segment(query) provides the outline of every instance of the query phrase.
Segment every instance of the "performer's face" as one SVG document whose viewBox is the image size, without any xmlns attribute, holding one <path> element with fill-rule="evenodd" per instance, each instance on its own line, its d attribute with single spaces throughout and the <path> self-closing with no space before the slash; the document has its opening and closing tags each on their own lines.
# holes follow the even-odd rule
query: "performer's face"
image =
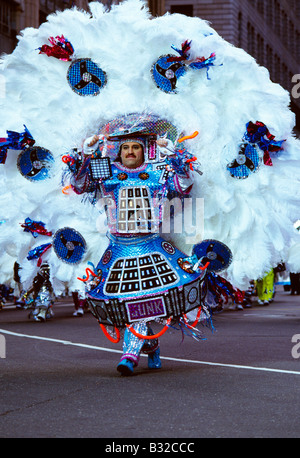
<svg viewBox="0 0 300 458">
<path fill-rule="evenodd" d="M 127 142 L 122 144 L 121 149 L 121 160 L 122 164 L 128 168 L 134 168 L 132 169 L 139 167 L 144 161 L 144 154 L 142 145 L 136 142 Z"/>
</svg>

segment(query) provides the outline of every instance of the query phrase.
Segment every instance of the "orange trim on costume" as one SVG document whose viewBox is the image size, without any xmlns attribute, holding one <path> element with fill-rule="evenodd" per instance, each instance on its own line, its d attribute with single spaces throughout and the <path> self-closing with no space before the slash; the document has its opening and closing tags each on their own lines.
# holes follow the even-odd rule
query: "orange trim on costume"
<svg viewBox="0 0 300 458">
<path fill-rule="evenodd" d="M 120 332 L 118 328 L 116 327 L 115 326 L 116 337 L 115 339 L 110 335 L 103 324 L 99 323 L 100 326 L 105 336 L 113 343 L 118 343 L 120 340 Z"/>
<path fill-rule="evenodd" d="M 90 272 L 94 277 L 98 276 L 89 268 L 86 268 L 86 273 L 87 277 L 83 278 L 77 277 L 77 279 L 84 282 L 88 281 L 90 277 Z"/>
<path fill-rule="evenodd" d="M 141 339 L 151 340 L 159 337 L 165 333 L 172 319 L 172 317 L 171 317 L 167 320 L 166 324 L 162 330 L 156 334 L 155 335 L 147 336 L 137 333 L 132 327 L 132 325 L 126 325 L 129 331 L 130 331 L 137 337 Z"/>
<path fill-rule="evenodd" d="M 194 155 L 192 158 L 186 160 L 186 163 L 189 164 L 190 169 L 193 170 L 194 170 L 192 164 L 192 162 L 197 161 L 197 159 Z"/>
<path fill-rule="evenodd" d="M 199 269 L 203 271 L 203 270 L 207 269 L 208 265 L 209 267 L 210 262 L 209 261 L 202 267 L 199 266 Z"/>
<path fill-rule="evenodd" d="M 193 328 L 198 324 L 201 314 L 201 305 L 198 309 L 197 315 L 195 320 L 193 324 L 190 325 L 187 323 L 187 319 L 186 314 L 183 315 L 183 319 L 187 327 L 192 328 Z"/>
<path fill-rule="evenodd" d="M 179 139 L 178 142 L 180 143 L 186 140 L 191 139 L 196 137 L 199 133 L 200 132 L 196 131 L 191 135 L 189 136 L 185 136 Z"/>
<path fill-rule="evenodd" d="M 72 189 L 72 185 L 68 185 L 63 188 L 62 189 L 62 193 L 65 193 L 63 194 L 68 195 L 68 192 L 67 192 L 71 187 Z"/>
</svg>

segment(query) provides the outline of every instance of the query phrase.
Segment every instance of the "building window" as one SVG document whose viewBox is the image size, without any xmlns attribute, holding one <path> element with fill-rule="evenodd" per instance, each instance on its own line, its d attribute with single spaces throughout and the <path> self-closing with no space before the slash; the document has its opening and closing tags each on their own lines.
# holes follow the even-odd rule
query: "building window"
<svg viewBox="0 0 300 458">
<path fill-rule="evenodd" d="M 162 9 L 162 2 L 159 0 L 148 0 L 148 3 L 149 9 L 153 17 L 155 17 L 164 14 L 164 12 Z M 110 0 L 110 3 L 115 3 L 111 0 Z"/>
<path fill-rule="evenodd" d="M 282 63 L 282 76 L 281 83 L 284 88 L 289 89 L 290 84 L 289 83 L 289 75 L 287 65 L 284 63 Z"/>
<path fill-rule="evenodd" d="M 50 11 L 54 11 L 59 9 L 62 10 L 68 8 L 70 8 L 75 5 L 76 2 L 72 0 L 40 0 L 40 6 L 45 9 L 47 9 Z"/>
<path fill-rule="evenodd" d="M 276 53 L 274 58 L 275 62 L 275 69 L 274 80 L 276 83 L 280 83 L 281 81 L 281 63 L 280 58 Z"/>
<path fill-rule="evenodd" d="M 293 56 L 295 56 L 296 52 L 296 40 L 295 29 L 294 25 L 292 21 L 290 21 L 289 26 L 289 30 L 288 45 L 289 49 Z"/>
<path fill-rule="evenodd" d="M 265 3 L 264 0 L 257 0 L 257 9 L 259 13 L 263 16 L 264 14 L 264 7 Z"/>
<path fill-rule="evenodd" d="M 275 31 L 278 36 L 281 37 L 282 30 L 281 29 L 281 15 L 280 6 L 278 2 L 279 1 L 275 1 L 274 17 L 275 27 Z"/>
<path fill-rule="evenodd" d="M 266 18 L 268 25 L 272 28 L 273 28 L 274 12 L 273 7 L 274 9 L 274 0 L 266 0 Z"/>
<path fill-rule="evenodd" d="M 239 12 L 238 17 L 238 47 L 242 48 L 242 41 L 243 23 L 243 19 L 242 14 L 243 13 Z"/>
<path fill-rule="evenodd" d="M 15 36 L 16 33 L 15 28 L 16 28 L 15 21 L 15 13 L 14 11 L 15 7 L 11 2 L 10 0 L 0 0 L 0 33 L 2 34 L 10 37 Z"/>
<path fill-rule="evenodd" d="M 247 27 L 247 50 L 249 54 L 253 57 L 256 57 L 256 44 L 254 27 L 248 22 Z"/>
<path fill-rule="evenodd" d="M 270 73 L 271 78 L 273 75 L 273 52 L 272 48 L 268 45 L 267 44 L 266 51 L 266 65 Z"/>
<path fill-rule="evenodd" d="M 193 4 L 182 4 L 178 5 L 171 5 L 171 13 L 178 13 L 183 14 L 187 16 L 193 16 Z"/>
<path fill-rule="evenodd" d="M 260 34 L 257 34 L 257 60 L 260 65 L 263 65 L 264 63 L 264 40 Z"/>
<path fill-rule="evenodd" d="M 283 11 L 282 18 L 282 33 L 285 43 L 288 37 L 288 18 L 286 13 L 284 12 Z M 289 42 L 288 45 L 289 47 Z"/>
</svg>

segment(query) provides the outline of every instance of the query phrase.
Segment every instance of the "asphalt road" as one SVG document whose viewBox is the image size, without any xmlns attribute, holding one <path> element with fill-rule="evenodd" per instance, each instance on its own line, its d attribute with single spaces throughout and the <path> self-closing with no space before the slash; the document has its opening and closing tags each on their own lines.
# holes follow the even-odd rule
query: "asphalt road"
<svg viewBox="0 0 300 458">
<path fill-rule="evenodd" d="M 180 331 L 170 329 L 160 339 L 163 368 L 156 371 L 147 370 L 147 358 L 143 356 L 132 377 L 123 377 L 115 370 L 121 355 L 121 343 L 113 344 L 106 339 L 90 312 L 79 318 L 72 317 L 73 307 L 70 300 L 59 300 L 54 306 L 55 317 L 45 323 L 29 321 L 26 311 L 7 306 L 0 313 L 0 438 L 110 438 L 117 444 L 117 439 L 141 438 L 184 441 L 199 438 L 294 438 L 300 436 L 300 318 L 300 297 L 278 290 L 273 303 L 267 307 L 255 305 L 242 311 L 227 310 L 215 316 L 215 332 L 204 329 L 207 339 L 200 342 L 186 335 L 183 341 Z"/>
</svg>

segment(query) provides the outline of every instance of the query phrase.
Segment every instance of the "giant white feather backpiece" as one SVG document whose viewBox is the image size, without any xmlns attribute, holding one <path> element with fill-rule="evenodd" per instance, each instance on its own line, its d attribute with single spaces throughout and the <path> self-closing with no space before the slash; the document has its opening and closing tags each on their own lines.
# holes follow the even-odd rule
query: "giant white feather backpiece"
<svg viewBox="0 0 300 458">
<path fill-rule="evenodd" d="M 72 192 L 62 190 L 67 183 L 62 181 L 66 166 L 61 158 L 74 148 L 81 148 L 84 140 L 110 121 L 130 113 L 151 114 L 166 120 L 187 136 L 197 131 L 198 135 L 184 144 L 201 164 L 202 176 L 196 173 L 192 196 L 204 199 L 204 233 L 201 220 L 197 222 L 198 238 L 213 238 L 225 243 L 232 251 L 233 259 L 226 276 L 238 288 L 246 288 L 249 280 L 258 278 L 281 261 L 285 261 L 291 270 L 300 271 L 300 256 L 295 255 L 300 238 L 292 223 L 299 219 L 300 191 L 300 143 L 292 133 L 295 122 L 294 116 L 289 107 L 289 93 L 279 85 L 271 82 L 268 71 L 258 65 L 250 55 L 226 42 L 202 19 L 175 14 L 152 18 L 143 1 L 128 0 L 107 10 L 99 1 L 90 3 L 90 13 L 73 9 L 53 14 L 38 29 L 28 28 L 21 33 L 17 47 L 12 54 L 3 56 L 0 68 L 3 88 L 0 115 L 3 163 L 0 167 L 1 192 L 0 217 L 0 282 L 11 281 L 14 261 L 18 260 L 22 266 L 22 279 L 28 286 L 36 272 L 39 258 L 49 262 L 55 291 L 59 293 L 67 286 L 72 290 L 84 287 L 77 277 L 82 275 L 88 262 L 98 262 L 107 245 L 105 215 L 94 205 Z M 54 248 L 55 233 L 64 228 L 72 228 L 85 240 L 84 256 L 74 263 L 62 261 Z M 62 60 L 45 52 L 60 43 L 69 48 L 69 59 Z M 26 218 L 43 224 L 37 238 L 23 228 Z M 190 229 L 186 226 L 184 234 L 175 234 L 176 243 L 187 253 L 192 247 L 185 244 Z M 34 141 L 32 156 L 22 142 L 25 125 Z M 8 131 L 21 134 L 16 148 Z M 35 179 L 42 164 L 46 164 L 40 179 Z M 29 260 L 28 253 L 36 248 L 38 255 Z"/>
</svg>

